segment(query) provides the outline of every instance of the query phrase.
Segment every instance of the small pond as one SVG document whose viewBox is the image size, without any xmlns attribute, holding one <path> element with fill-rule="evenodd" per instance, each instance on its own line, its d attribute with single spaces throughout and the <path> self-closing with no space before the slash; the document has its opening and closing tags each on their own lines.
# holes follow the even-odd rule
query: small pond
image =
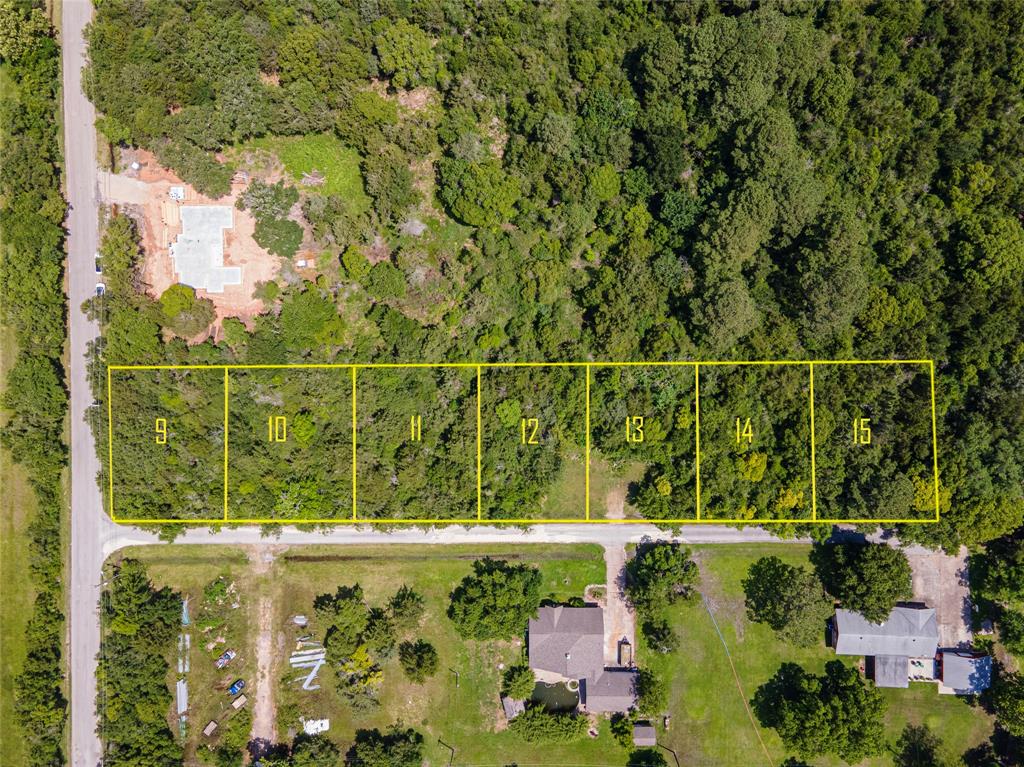
<svg viewBox="0 0 1024 767">
<path fill-rule="evenodd" d="M 576 709 L 579 703 L 579 695 L 578 690 L 570 690 L 566 683 L 553 683 L 537 682 L 531 697 L 531 701 L 543 705 L 546 710 L 550 712 L 571 711 Z"/>
</svg>

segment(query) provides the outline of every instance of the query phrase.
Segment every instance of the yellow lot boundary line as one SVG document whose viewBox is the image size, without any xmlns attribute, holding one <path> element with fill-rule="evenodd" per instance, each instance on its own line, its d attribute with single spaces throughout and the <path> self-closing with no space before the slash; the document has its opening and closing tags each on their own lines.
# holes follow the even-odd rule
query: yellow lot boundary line
<svg viewBox="0 0 1024 767">
<path fill-rule="evenodd" d="M 356 368 L 363 369 L 386 368 L 494 368 L 537 367 L 623 367 L 636 366 L 653 367 L 676 366 L 761 366 L 825 364 L 833 365 L 918 364 L 933 364 L 933 360 L 921 359 L 884 359 L 876 360 L 862 359 L 840 360 L 753 360 L 719 361 L 694 360 L 680 361 L 626 361 L 622 362 L 604 361 L 552 362 L 438 362 L 416 363 L 303 363 L 281 364 L 137 365 L 109 365 L 108 370 L 215 369 L 290 369 L 313 368 Z"/>
<path fill-rule="evenodd" d="M 810 426 L 810 450 L 811 472 L 812 506 L 812 514 L 811 518 L 812 522 L 817 520 L 816 501 L 816 467 L 815 444 L 815 423 L 814 400 L 814 362 L 809 365 L 809 404 Z"/>
<path fill-rule="evenodd" d="M 701 462 L 700 451 L 700 410 L 699 387 L 699 365 L 694 365 L 695 401 L 695 476 L 696 498 L 696 521 L 701 521 L 701 481 L 700 466 Z"/>
<path fill-rule="evenodd" d="M 693 525 L 697 524 L 716 525 L 736 524 L 750 526 L 757 526 L 777 524 L 815 524 L 809 519 L 657 519 L 606 519 L 598 518 L 587 520 L 583 517 L 554 519 L 529 518 L 515 519 L 498 518 L 492 519 L 458 518 L 426 519 L 389 519 L 367 518 L 350 519 L 336 517 L 332 518 L 305 518 L 283 519 L 278 518 L 244 519 L 197 518 L 193 519 L 137 519 L 117 518 L 112 521 L 121 524 L 188 524 L 200 526 L 245 524 L 272 525 L 298 525 L 327 524 L 357 526 L 366 524 L 375 525 L 513 525 L 528 526 L 550 524 L 578 524 Z M 816 524 L 935 524 L 932 518 L 917 519 L 818 519 Z"/>
<path fill-rule="evenodd" d="M 456 525 L 633 524 L 695 525 L 704 524 L 770 525 L 775 524 L 932 524 L 939 521 L 940 509 L 934 360 L 902 359 L 854 360 L 749 360 L 727 361 L 579 362 L 328 363 L 184 365 L 107 365 L 107 376 L 109 512 L 113 522 L 123 524 L 181 524 L 202 525 L 231 524 L 283 524 Z M 235 369 L 350 369 L 352 393 L 352 519 L 333 518 L 301 519 L 250 518 L 234 519 L 229 517 L 228 466 L 229 371 Z M 364 519 L 357 516 L 357 414 L 356 385 L 357 369 L 434 368 L 476 368 L 477 379 L 477 519 L 442 518 L 410 519 Z M 816 478 L 814 420 L 814 365 L 876 365 L 928 365 L 930 383 L 935 511 L 935 518 L 868 519 L 818 518 L 816 507 Z M 777 366 L 807 365 L 810 373 L 810 393 L 812 514 L 810 519 L 710 519 L 703 517 L 701 506 L 700 405 L 699 368 L 705 366 Z M 224 370 L 224 517 L 220 519 L 138 519 L 118 518 L 114 511 L 112 371 Z M 590 514 L 590 371 L 592 367 L 694 367 L 696 517 L 659 519 L 591 519 Z M 586 373 L 585 509 L 583 517 L 551 519 L 487 519 L 482 516 L 482 454 L 481 375 L 484 368 L 533 368 L 537 367 L 583 367 Z"/>
<path fill-rule="evenodd" d="M 934 522 L 940 522 L 940 501 L 939 478 L 938 462 L 936 401 L 935 396 L 935 375 L 934 360 L 928 362 L 930 379 L 931 407 L 933 451 L 933 472 L 935 504 L 935 515 Z"/>
<path fill-rule="evenodd" d="M 477 464 L 477 520 L 482 519 L 482 425 L 481 406 L 482 400 L 481 377 L 481 367 L 477 365 L 476 372 L 477 396 L 477 428 L 476 432 Z"/>
<path fill-rule="evenodd" d="M 224 486 L 223 490 L 224 516 L 225 521 L 229 519 L 228 496 L 228 472 L 229 450 L 228 440 L 229 418 L 229 372 L 226 367 L 224 370 L 224 434 L 223 438 L 224 446 Z"/>
<path fill-rule="evenodd" d="M 591 521 L 590 504 L 590 476 L 591 442 L 590 406 L 591 384 L 591 366 L 587 365 L 585 371 L 586 380 L 585 387 L 585 521 Z"/>
<path fill-rule="evenodd" d="M 351 368 L 351 389 L 352 411 L 352 520 L 357 520 L 357 492 L 356 488 L 357 476 L 357 422 L 356 393 L 357 389 L 356 376 L 356 368 Z"/>
</svg>

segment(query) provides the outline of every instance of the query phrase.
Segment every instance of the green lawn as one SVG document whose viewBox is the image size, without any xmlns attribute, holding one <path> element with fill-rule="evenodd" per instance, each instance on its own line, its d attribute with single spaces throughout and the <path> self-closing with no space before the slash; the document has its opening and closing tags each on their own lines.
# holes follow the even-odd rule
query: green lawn
<svg viewBox="0 0 1024 767">
<path fill-rule="evenodd" d="M 837 657 L 823 644 L 809 650 L 780 643 L 769 628 L 746 621 L 741 583 L 750 564 L 761 556 L 775 555 L 792 564 L 806 564 L 809 547 L 779 544 L 751 546 L 699 546 L 694 549 L 701 566 L 704 591 L 731 654 L 743 692 L 741 696 L 724 649 L 705 607 L 699 602 L 674 608 L 673 623 L 682 640 L 678 653 L 667 657 L 641 652 L 649 665 L 672 682 L 671 730 L 659 733 L 659 740 L 676 751 L 684 765 L 748 766 L 769 764 L 758 735 L 776 765 L 788 755 L 774 732 L 751 724 L 744 704 L 784 661 L 795 662 L 819 674 L 827 661 Z M 908 690 L 883 690 L 889 706 L 886 718 L 888 739 L 895 740 L 905 724 L 926 722 L 941 734 L 951 754 L 958 756 L 970 747 L 988 739 L 992 729 L 991 718 L 956 697 L 939 696 L 934 685 L 913 683 Z M 879 766 L 892 764 L 886 756 L 862 763 Z M 817 765 L 842 765 L 838 759 L 818 759 Z M 842 658 L 856 664 L 860 658 Z"/>
<path fill-rule="evenodd" d="M 278 728 L 283 735 L 289 725 L 288 716 L 330 716 L 332 735 L 345 743 L 358 728 L 384 728 L 397 721 L 423 732 L 429 764 L 447 764 L 451 752 L 440 741 L 455 748 L 455 764 L 504 764 L 513 761 L 600 764 L 611 748 L 619 762 L 625 758 L 604 727 L 600 738 L 563 746 L 533 746 L 498 730 L 503 724 L 498 697 L 501 671 L 498 664 L 510 665 L 522 657 L 522 642 L 467 642 L 459 638 L 445 614 L 451 589 L 471 570 L 472 561 L 484 555 L 539 565 L 543 576 L 542 594 L 555 600 L 582 595 L 585 586 L 605 579 L 601 549 L 593 546 L 438 547 L 390 546 L 384 548 L 304 550 L 284 559 L 278 571 L 284 581 L 286 611 L 311 613 L 311 600 L 316 594 L 334 591 L 338 585 L 360 583 L 369 604 L 381 607 L 402 584 L 408 584 L 426 598 L 426 616 L 420 628 L 406 639 L 424 638 L 435 646 L 440 654 L 439 672 L 422 686 L 408 682 L 394 657 L 385 664 L 380 708 L 357 714 L 330 691 L 330 675 L 323 676 L 323 688 L 315 694 L 301 691 L 290 668 L 281 674 L 281 695 L 285 705 L 279 708 Z"/>
<path fill-rule="evenodd" d="M 276 155 L 294 182 L 300 182 L 304 173 L 317 171 L 326 178 L 321 186 L 302 186 L 304 190 L 342 197 L 350 203 L 354 212 L 359 213 L 369 209 L 370 201 L 364 190 L 360 167 L 360 156 L 356 150 L 345 145 L 334 134 L 313 134 L 300 137 L 268 137 L 253 139 L 237 146 L 232 151 L 232 158 L 248 151 L 267 152 Z"/>
<path fill-rule="evenodd" d="M 8 450 L 0 449 L 0 522 L 0 640 L 0 739 L 4 764 L 22 764 L 27 761 L 21 727 L 14 715 L 14 678 L 20 672 L 26 652 L 24 635 L 27 622 L 31 615 L 35 593 L 29 573 L 28 525 L 36 509 L 36 498 L 21 467 L 13 463 Z M 13 333 L 7 328 L 0 328 L 0 391 L 6 379 L 7 369 L 17 356 Z M 0 417 L 0 423 L 6 423 L 6 418 Z"/>
</svg>

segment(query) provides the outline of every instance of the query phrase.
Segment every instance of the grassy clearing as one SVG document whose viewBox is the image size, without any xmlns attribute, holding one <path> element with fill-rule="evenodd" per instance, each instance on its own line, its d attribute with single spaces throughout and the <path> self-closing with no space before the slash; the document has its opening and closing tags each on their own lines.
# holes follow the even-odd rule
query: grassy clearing
<svg viewBox="0 0 1024 767">
<path fill-rule="evenodd" d="M 21 669 L 26 653 L 25 628 L 31 615 L 35 592 L 28 572 L 29 556 L 28 525 L 36 509 L 36 498 L 21 467 L 13 463 L 8 450 L 0 449 L 0 522 L 0 634 L 0 742 L 3 748 L 3 762 L 9 764 L 24 764 L 27 760 L 21 726 L 14 716 L 14 679 Z M 7 371 L 17 355 L 13 332 L 4 326 L 0 331 L 0 392 L 6 379 Z M 6 416 L 0 414 L 0 423 L 6 423 Z"/>
<path fill-rule="evenodd" d="M 784 661 L 796 662 L 819 674 L 827 661 L 837 657 L 823 644 L 809 650 L 780 643 L 769 628 L 746 621 L 741 583 L 750 564 L 761 556 L 776 555 L 791 564 L 807 564 L 808 547 L 794 545 L 756 546 L 695 546 L 703 577 L 703 587 L 735 665 L 744 692 L 741 697 L 723 646 L 702 603 L 681 606 L 674 610 L 673 623 L 682 640 L 679 651 L 669 658 L 640 651 L 649 664 L 671 682 L 672 729 L 658 732 L 660 741 L 677 752 L 689 765 L 717 765 L 743 767 L 768 764 L 765 748 L 776 765 L 788 755 L 774 731 L 752 726 L 744 704 Z M 894 741 L 906 724 L 926 722 L 942 736 L 948 748 L 957 755 L 990 737 L 993 722 L 985 713 L 966 704 L 961 700 L 939 695 L 934 685 L 914 684 L 907 690 L 883 690 L 889 708 L 886 717 L 887 738 Z M 873 767 L 891 764 L 888 756 L 862 762 Z M 841 765 L 838 759 L 818 759 L 815 765 Z M 860 658 L 840 658 L 856 664 Z"/>
<path fill-rule="evenodd" d="M 565 455 L 563 461 L 562 468 L 550 486 L 542 507 L 540 517 L 558 519 L 584 519 L 586 511 L 586 486 L 583 459 L 572 455 Z M 596 453 L 592 453 L 590 468 L 590 517 L 596 519 L 607 518 L 607 499 L 610 493 L 619 493 L 624 499 L 628 494 L 628 486 L 642 478 L 645 468 L 642 463 L 630 463 L 614 469 L 611 463 Z M 624 502 L 624 518 L 639 518 L 639 514 L 632 505 Z"/>
<path fill-rule="evenodd" d="M 370 201 L 364 190 L 360 167 L 360 156 L 356 150 L 345 145 L 332 134 L 313 134 L 300 137 L 268 137 L 253 139 L 235 147 L 233 151 L 240 154 L 252 150 L 271 153 L 277 157 L 294 182 L 301 181 L 303 174 L 317 171 L 326 178 L 322 185 L 302 187 L 307 191 L 339 196 L 349 201 L 355 213 L 361 213 L 369 209 Z"/>
</svg>

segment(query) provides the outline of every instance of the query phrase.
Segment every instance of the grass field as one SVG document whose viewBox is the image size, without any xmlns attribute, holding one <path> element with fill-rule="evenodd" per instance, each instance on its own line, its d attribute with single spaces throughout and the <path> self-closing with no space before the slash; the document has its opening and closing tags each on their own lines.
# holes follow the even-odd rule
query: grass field
<svg viewBox="0 0 1024 767">
<path fill-rule="evenodd" d="M 24 640 L 25 627 L 32 611 L 34 591 L 28 571 L 29 556 L 27 526 L 35 512 L 36 500 L 23 469 L 12 463 L 9 451 L 0 448 L 0 524 L 0 630 L 0 741 L 5 764 L 22 764 L 27 761 L 21 727 L 14 715 L 14 678 L 20 671 L 26 651 Z M 13 332 L 4 326 L 0 331 L 0 392 L 6 379 L 7 370 L 17 355 Z M 7 421 L 0 415 L 0 424 Z"/>
<path fill-rule="evenodd" d="M 731 655 L 744 694 L 739 693 L 725 650 L 707 611 L 701 602 L 674 608 L 673 623 L 682 640 L 678 652 L 668 657 L 645 653 L 650 666 L 671 681 L 672 728 L 666 733 L 659 727 L 659 739 L 689 765 L 720 765 L 724 767 L 778 764 L 788 755 L 774 732 L 751 724 L 744 704 L 784 661 L 795 662 L 818 674 L 827 662 L 838 657 L 823 644 L 807 650 L 779 642 L 769 628 L 746 621 L 741 583 L 750 564 L 761 556 L 776 555 L 791 564 L 807 564 L 808 546 L 788 545 L 694 547 L 702 570 L 703 590 Z M 939 696 L 933 684 L 912 684 L 908 690 L 882 690 L 888 705 L 886 718 L 888 739 L 893 742 L 907 723 L 927 723 L 942 736 L 950 755 L 960 756 L 965 750 L 988 739 L 993 723 L 985 713 L 952 696 Z M 892 764 L 886 755 L 861 763 L 873 767 Z M 814 765 L 841 765 L 839 759 L 818 759 Z M 860 658 L 842 658 L 857 663 Z"/>
<path fill-rule="evenodd" d="M 326 178 L 322 185 L 301 187 L 307 191 L 315 191 L 323 194 L 340 196 L 350 203 L 355 214 L 369 210 L 370 201 L 364 190 L 360 167 L 360 157 L 357 151 L 345 145 L 332 134 L 312 134 L 300 137 L 269 137 L 253 139 L 237 146 L 232 151 L 233 155 L 255 150 L 273 154 L 278 158 L 294 182 L 301 181 L 303 174 L 317 171 Z"/>
</svg>

